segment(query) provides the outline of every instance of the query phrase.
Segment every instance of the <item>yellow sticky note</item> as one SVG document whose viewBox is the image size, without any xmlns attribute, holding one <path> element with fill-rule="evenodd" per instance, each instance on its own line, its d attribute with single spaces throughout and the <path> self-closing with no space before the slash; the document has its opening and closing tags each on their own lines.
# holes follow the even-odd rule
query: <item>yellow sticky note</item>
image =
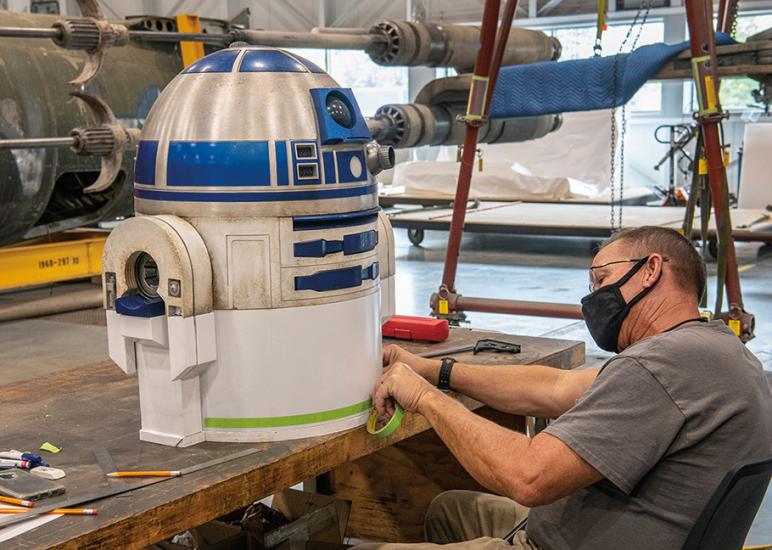
<svg viewBox="0 0 772 550">
<path fill-rule="evenodd" d="M 46 451 L 52 453 L 59 453 L 62 449 L 58 447 L 49 442 L 45 442 L 40 446 L 40 450 Z"/>
<path fill-rule="evenodd" d="M 705 76 L 704 83 L 705 81 L 705 91 L 707 103 L 707 108 L 710 112 L 716 109 L 716 96 L 714 82 L 712 76 Z"/>
<path fill-rule="evenodd" d="M 446 315 L 449 313 L 449 308 L 448 301 L 446 300 L 439 300 L 438 308 L 439 310 L 439 314 Z"/>
</svg>

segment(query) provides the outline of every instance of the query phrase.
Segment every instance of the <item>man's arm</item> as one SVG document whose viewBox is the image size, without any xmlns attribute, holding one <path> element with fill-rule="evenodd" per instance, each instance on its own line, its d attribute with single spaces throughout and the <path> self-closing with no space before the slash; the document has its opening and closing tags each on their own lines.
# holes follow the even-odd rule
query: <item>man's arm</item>
<svg viewBox="0 0 772 550">
<path fill-rule="evenodd" d="M 387 369 L 373 393 L 373 401 L 382 414 L 392 409 L 389 399 L 393 398 L 405 408 L 424 415 L 454 455 L 475 480 L 490 490 L 507 496 L 526 506 L 535 506 L 550 503 L 583 487 L 599 481 L 603 476 L 560 440 L 548 434 L 540 434 L 531 439 L 522 434 L 507 429 L 479 416 L 468 410 L 456 400 L 443 394 L 401 362 Z"/>
<path fill-rule="evenodd" d="M 556 418 L 573 406 L 576 401 L 590 386 L 597 376 L 599 369 L 564 370 L 540 365 L 477 365 L 456 363 L 452 370 L 451 385 L 454 390 L 469 396 L 497 410 L 512 414 Z M 387 366 L 397 361 L 405 363 L 435 386 L 438 382 L 441 360 L 419 358 L 394 344 L 384 349 L 384 365 Z"/>
</svg>

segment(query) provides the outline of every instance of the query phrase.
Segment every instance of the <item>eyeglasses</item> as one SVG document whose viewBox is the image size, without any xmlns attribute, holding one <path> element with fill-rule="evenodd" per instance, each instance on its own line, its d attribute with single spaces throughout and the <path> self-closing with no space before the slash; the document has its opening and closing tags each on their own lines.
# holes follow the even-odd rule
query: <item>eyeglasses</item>
<svg viewBox="0 0 772 550">
<path fill-rule="evenodd" d="M 595 279 L 595 272 L 594 270 L 617 264 L 626 263 L 634 263 L 641 262 L 648 259 L 650 257 L 648 256 L 640 258 L 617 260 L 594 266 L 589 266 L 589 279 L 590 277 L 589 290 L 591 293 L 596 291 L 600 282 Z M 663 262 L 669 261 L 669 257 L 663 256 Z"/>
</svg>

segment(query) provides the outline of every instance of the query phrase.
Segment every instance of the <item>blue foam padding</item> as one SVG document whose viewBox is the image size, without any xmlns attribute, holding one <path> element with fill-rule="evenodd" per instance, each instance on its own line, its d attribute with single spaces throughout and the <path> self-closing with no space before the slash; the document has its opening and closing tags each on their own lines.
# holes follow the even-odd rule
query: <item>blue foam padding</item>
<svg viewBox="0 0 772 550">
<path fill-rule="evenodd" d="M 628 54 L 567 61 L 549 61 L 505 67 L 501 69 L 491 103 L 490 118 L 502 118 L 543 115 L 611 108 L 625 104 L 647 81 L 651 79 L 674 57 L 689 47 L 689 41 L 671 45 L 661 43 L 643 46 Z M 728 34 L 716 33 L 717 45 L 734 44 L 733 40 Z M 613 79 L 616 72 L 616 86 Z M 616 71 L 613 66 L 616 58 Z"/>
</svg>

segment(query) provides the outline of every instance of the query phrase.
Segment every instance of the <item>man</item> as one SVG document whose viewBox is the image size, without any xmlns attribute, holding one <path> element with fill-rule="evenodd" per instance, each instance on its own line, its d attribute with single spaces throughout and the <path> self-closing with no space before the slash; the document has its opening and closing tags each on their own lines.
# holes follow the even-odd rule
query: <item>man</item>
<svg viewBox="0 0 772 550">
<path fill-rule="evenodd" d="M 500 538 L 527 515 L 527 528 L 516 534 L 513 547 L 532 550 L 679 549 L 719 481 L 735 463 L 772 457 L 772 395 L 760 363 L 722 321 L 702 321 L 697 306 L 706 284 L 705 266 L 690 242 L 671 229 L 644 227 L 616 233 L 596 255 L 590 268 L 590 294 L 582 299 L 583 314 L 591 334 L 600 347 L 618 353 L 598 369 L 566 371 L 543 366 L 480 366 L 419 358 L 394 345 L 384 349 L 385 372 L 373 391 L 374 404 L 383 414 L 393 411 L 393 402 L 425 416 L 462 465 L 478 482 L 499 496 L 456 490 L 439 496 L 428 509 L 425 532 L 431 543 L 457 543 L 468 548 L 512 548 Z M 436 388 L 441 377 L 451 388 L 508 413 L 557 418 L 533 440 L 479 417 Z"/>
</svg>

